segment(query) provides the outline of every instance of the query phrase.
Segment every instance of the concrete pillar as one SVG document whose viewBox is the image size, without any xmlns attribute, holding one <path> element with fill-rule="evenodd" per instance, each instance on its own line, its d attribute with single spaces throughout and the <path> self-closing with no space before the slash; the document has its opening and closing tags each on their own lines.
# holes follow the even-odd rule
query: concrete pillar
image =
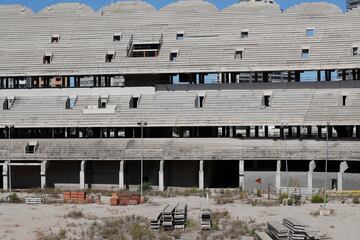
<svg viewBox="0 0 360 240">
<path fill-rule="evenodd" d="M 204 160 L 200 160 L 199 165 L 199 189 L 202 190 L 204 189 Z"/>
<path fill-rule="evenodd" d="M 125 189 L 124 178 L 124 173 L 125 161 L 121 160 L 123 161 L 120 161 L 119 177 L 119 190 L 123 190 Z"/>
<path fill-rule="evenodd" d="M 244 167 L 244 160 L 239 160 L 239 187 L 242 192 L 245 188 L 245 183 L 244 172 L 245 174 Z"/>
<path fill-rule="evenodd" d="M 279 190 L 280 192 L 281 186 L 281 160 L 278 160 L 277 162 L 276 173 L 275 186 L 278 192 Z"/>
<path fill-rule="evenodd" d="M 346 161 L 344 161 L 340 163 L 340 171 L 338 173 L 338 181 L 337 179 L 338 185 L 338 189 L 336 190 L 341 191 L 343 190 L 343 176 L 344 172 L 348 169 L 348 165 Z"/>
<path fill-rule="evenodd" d="M 80 170 L 80 188 L 81 190 L 85 190 L 85 173 L 86 161 L 81 161 Z"/>
<path fill-rule="evenodd" d="M 164 189 L 164 160 L 162 160 L 160 161 L 159 170 L 159 191 L 164 191 L 165 187 Z"/>
<path fill-rule="evenodd" d="M 308 178 L 308 190 L 309 192 L 312 191 L 313 187 L 313 171 L 315 170 L 316 166 L 315 161 L 311 161 L 309 164 L 309 170 L 307 174 Z"/>
<path fill-rule="evenodd" d="M 45 160 L 46 161 L 42 161 L 40 167 L 41 184 L 41 189 L 44 189 L 46 186 L 46 175 L 47 163 L 49 163 Z"/>
<path fill-rule="evenodd" d="M 8 190 L 8 166 L 9 162 L 7 161 L 3 163 L 2 175 L 3 177 L 3 190 L 6 191 Z"/>
</svg>

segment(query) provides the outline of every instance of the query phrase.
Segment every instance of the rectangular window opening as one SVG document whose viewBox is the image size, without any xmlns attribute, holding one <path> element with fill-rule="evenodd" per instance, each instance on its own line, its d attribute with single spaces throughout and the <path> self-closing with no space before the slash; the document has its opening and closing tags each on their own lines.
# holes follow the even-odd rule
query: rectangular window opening
<svg viewBox="0 0 360 240">
<path fill-rule="evenodd" d="M 43 60 L 43 64 L 50 64 L 52 60 L 52 56 L 53 57 L 51 53 L 46 53 L 45 55 L 44 53 Z"/>
<path fill-rule="evenodd" d="M 357 56 L 358 54 L 358 47 L 353 47 L 352 50 L 352 54 L 353 56 Z"/>
<path fill-rule="evenodd" d="M 51 39 L 51 43 L 58 43 L 60 40 L 60 35 L 56 34 L 52 35 Z"/>
<path fill-rule="evenodd" d="M 76 97 L 69 97 L 66 102 L 66 109 L 74 109 L 75 107 L 76 101 Z"/>
<path fill-rule="evenodd" d="M 301 52 L 301 58 L 304 59 L 308 59 L 310 54 L 310 49 L 305 48 L 307 49 L 302 49 Z"/>
<path fill-rule="evenodd" d="M 347 102 L 347 96 L 343 95 L 345 96 L 342 96 L 342 106 L 346 106 Z"/>
<path fill-rule="evenodd" d="M 243 50 L 236 50 L 235 53 L 234 58 L 237 59 L 243 59 Z"/>
<path fill-rule="evenodd" d="M 174 62 L 177 61 L 178 56 L 178 52 L 177 51 L 173 51 L 171 52 L 169 57 L 170 61 Z"/>
<path fill-rule="evenodd" d="M 307 29 L 306 31 L 306 35 L 307 37 L 311 37 L 315 35 L 315 30 L 313 29 Z"/>
<path fill-rule="evenodd" d="M 178 32 L 176 35 L 176 40 L 183 40 L 184 38 L 184 32 Z"/>
<path fill-rule="evenodd" d="M 241 38 L 248 38 L 249 36 L 249 32 L 247 31 L 242 31 L 241 34 Z"/>
<path fill-rule="evenodd" d="M 129 107 L 132 108 L 138 108 L 139 98 L 140 97 L 132 97 L 130 100 Z"/>
<path fill-rule="evenodd" d="M 38 144 L 36 141 L 31 141 L 30 143 L 29 141 L 25 148 L 25 153 L 28 154 L 34 154 L 36 152 Z"/>
<path fill-rule="evenodd" d="M 109 62 L 107 63 L 113 62 L 113 61 L 115 57 L 115 52 L 107 52 L 105 58 L 105 62 Z"/>
<path fill-rule="evenodd" d="M 270 102 L 271 96 L 269 95 L 264 95 L 263 101 L 263 105 L 266 107 L 270 107 Z"/>
<path fill-rule="evenodd" d="M 121 33 L 115 33 L 113 36 L 113 42 L 117 42 L 121 41 L 122 35 Z"/>
<path fill-rule="evenodd" d="M 199 95 L 196 97 L 195 106 L 197 108 L 203 108 L 205 103 L 205 95 Z"/>
</svg>

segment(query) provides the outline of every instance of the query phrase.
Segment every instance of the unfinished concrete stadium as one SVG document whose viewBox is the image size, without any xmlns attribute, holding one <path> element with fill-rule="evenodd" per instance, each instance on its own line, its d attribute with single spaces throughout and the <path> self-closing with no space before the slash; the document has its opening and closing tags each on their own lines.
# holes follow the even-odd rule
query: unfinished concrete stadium
<svg viewBox="0 0 360 240">
<path fill-rule="evenodd" d="M 96 11 L 83 4 L 71 3 L 50 6 L 37 13 L 19 5 L 0 5 L 0 117 L 0 159 L 2 166 L 0 185 L 3 189 L 14 188 L 54 187 L 61 188 L 101 188 L 126 189 L 140 185 L 141 159 L 144 163 L 143 181 L 158 187 L 160 191 L 170 187 L 225 188 L 240 188 L 249 190 L 257 186 L 256 179 L 261 178 L 264 185 L 270 185 L 276 189 L 287 186 L 295 186 L 307 189 L 322 188 L 325 180 L 327 189 L 360 189 L 360 45 L 360 8 L 344 12 L 336 6 L 328 3 L 304 3 L 283 11 L 274 1 L 248 1 L 235 4 L 221 11 L 208 2 L 199 0 L 184 0 L 170 4 L 159 10 L 142 1 L 128 1 L 115 3 Z"/>
</svg>

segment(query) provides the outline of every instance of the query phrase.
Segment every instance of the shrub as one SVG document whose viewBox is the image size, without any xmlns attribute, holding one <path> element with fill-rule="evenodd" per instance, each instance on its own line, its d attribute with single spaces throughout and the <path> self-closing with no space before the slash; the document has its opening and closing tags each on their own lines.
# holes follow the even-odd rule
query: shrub
<svg viewBox="0 0 360 240">
<path fill-rule="evenodd" d="M 355 204 L 360 204 L 360 201 L 359 197 L 354 197 L 352 201 L 354 205 Z"/>
<path fill-rule="evenodd" d="M 143 190 L 146 192 L 148 192 L 152 190 L 152 186 L 151 182 L 143 182 Z"/>
<path fill-rule="evenodd" d="M 287 199 L 288 198 L 288 194 L 286 193 L 281 193 L 279 197 L 279 201 L 282 205 L 284 199 Z"/>
<path fill-rule="evenodd" d="M 313 195 L 311 198 L 311 203 L 323 203 L 324 201 L 324 199 L 322 195 L 320 194 L 316 194 L 317 195 Z"/>
<path fill-rule="evenodd" d="M 69 212 L 65 217 L 69 218 L 80 219 L 78 218 L 83 218 L 84 216 L 83 212 L 79 210 L 73 210 Z"/>
<path fill-rule="evenodd" d="M 7 201 L 11 203 L 20 203 L 21 201 L 17 194 L 15 193 L 13 193 L 7 197 Z"/>
<path fill-rule="evenodd" d="M 287 201 L 287 205 L 290 206 L 294 205 L 294 201 L 295 202 L 293 198 L 289 198 Z"/>
</svg>

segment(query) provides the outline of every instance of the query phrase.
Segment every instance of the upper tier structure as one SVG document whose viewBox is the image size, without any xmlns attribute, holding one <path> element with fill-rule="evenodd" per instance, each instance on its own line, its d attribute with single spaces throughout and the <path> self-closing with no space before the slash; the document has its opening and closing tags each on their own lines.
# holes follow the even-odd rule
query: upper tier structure
<svg viewBox="0 0 360 240">
<path fill-rule="evenodd" d="M 187 0 L 171 3 L 158 11 L 147 3 L 136 1 L 120 2 L 109 5 L 96 12 L 88 6 L 78 3 L 64 3 L 50 6 L 35 14 L 25 7 L 14 5 L 0 5 L 0 76 L 27 76 L 125 74 L 225 72 L 273 71 L 360 69 L 360 30 L 360 8 L 343 13 L 336 5 L 325 3 L 305 3 L 282 11 L 276 3 L 260 2 L 240 2 L 220 11 L 209 2 L 197 0 Z M 156 50 L 147 55 L 143 48 L 151 42 Z M 138 57 L 142 54 L 149 57 Z"/>
</svg>

